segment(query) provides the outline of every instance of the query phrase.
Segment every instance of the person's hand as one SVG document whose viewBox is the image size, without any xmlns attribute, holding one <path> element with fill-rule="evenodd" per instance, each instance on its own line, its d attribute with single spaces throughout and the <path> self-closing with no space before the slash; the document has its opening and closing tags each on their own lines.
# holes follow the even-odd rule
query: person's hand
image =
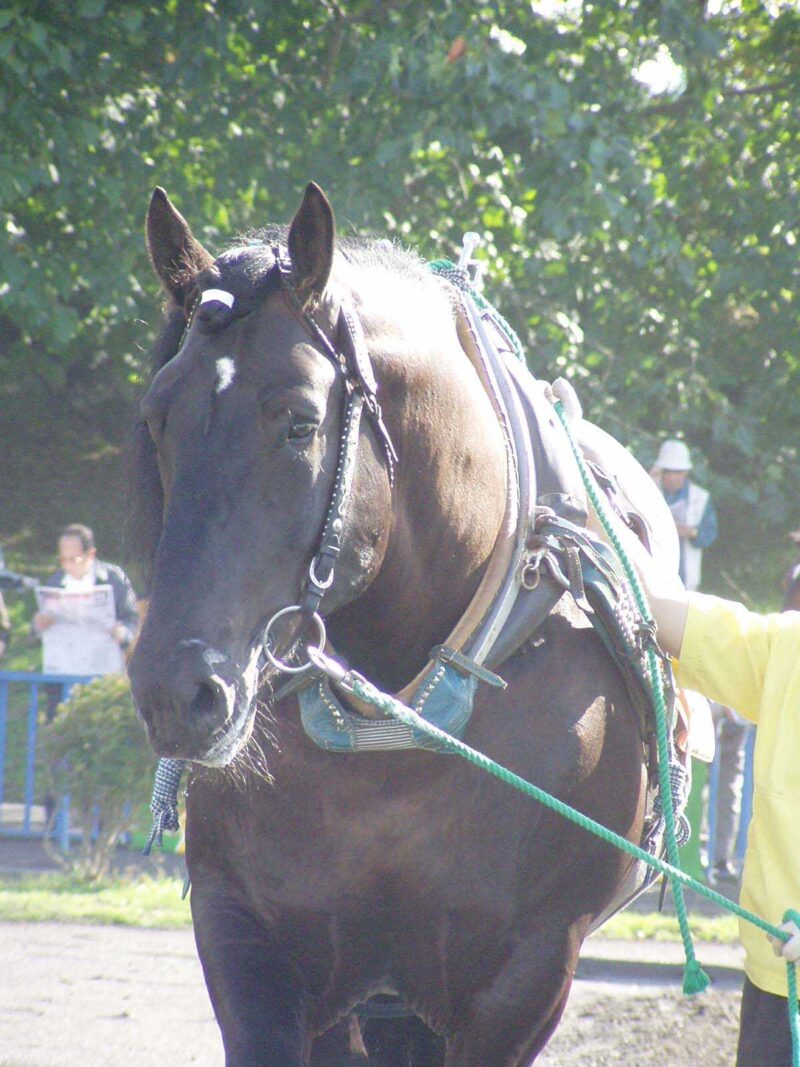
<svg viewBox="0 0 800 1067">
<path fill-rule="evenodd" d="M 128 629 L 121 623 L 117 621 L 111 629 L 110 634 L 118 644 L 123 645 L 126 641 L 128 637 Z"/>
<path fill-rule="evenodd" d="M 56 621 L 55 615 L 45 612 L 40 612 L 34 615 L 33 622 L 34 629 L 40 634 L 52 626 Z"/>
<path fill-rule="evenodd" d="M 787 942 L 771 934 L 767 935 L 776 956 L 781 957 L 790 962 L 797 963 L 800 959 L 800 928 L 795 921 L 789 920 L 782 923 L 778 928 L 792 935 Z"/>
<path fill-rule="evenodd" d="M 678 535 L 681 539 L 687 540 L 691 540 L 696 536 L 697 532 L 696 527 L 682 523 L 676 523 Z"/>
</svg>

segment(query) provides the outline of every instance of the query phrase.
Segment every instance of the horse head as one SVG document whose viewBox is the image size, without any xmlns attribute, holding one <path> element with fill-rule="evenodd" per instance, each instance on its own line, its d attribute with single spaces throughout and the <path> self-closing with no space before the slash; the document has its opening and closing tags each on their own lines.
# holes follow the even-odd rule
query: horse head
<svg viewBox="0 0 800 1067">
<path fill-rule="evenodd" d="M 452 316 L 436 283 L 397 277 L 397 289 L 413 287 L 417 301 L 386 298 L 386 252 L 372 252 L 372 262 L 336 250 L 334 214 L 322 191 L 311 183 L 288 230 L 273 229 L 212 258 L 161 189 L 152 197 L 147 224 L 149 253 L 167 296 L 166 323 L 156 351 L 156 372 L 141 405 L 138 508 L 151 519 L 152 585 L 146 618 L 129 667 L 134 697 L 156 753 L 218 765 L 229 763 L 250 736 L 264 680 L 264 627 L 278 612 L 302 599 L 321 539 L 335 525 L 335 578 L 324 591 L 324 614 L 331 617 L 336 648 L 356 657 L 389 685 L 421 664 L 439 625 L 447 625 L 479 579 L 502 518 L 504 461 L 502 440 L 478 385 L 458 363 Z M 341 355 L 354 341 L 341 330 L 355 318 L 379 380 L 383 418 L 372 396 L 348 461 L 353 471 L 347 507 L 332 517 L 350 396 L 373 373 Z M 466 507 L 458 467 L 483 470 L 482 499 Z M 398 638 L 403 612 L 410 623 L 421 600 L 430 603 L 429 617 L 410 638 Z M 465 380 L 454 393 L 436 384 L 449 365 Z M 435 580 L 421 570 L 436 547 L 446 553 Z M 374 638 L 381 630 L 396 637 L 391 656 L 375 651 Z M 488 423 L 474 444 L 466 443 L 466 428 Z M 395 446 L 401 458 L 395 485 L 391 451 Z M 435 603 L 445 585 L 451 591 L 447 604 Z"/>
</svg>

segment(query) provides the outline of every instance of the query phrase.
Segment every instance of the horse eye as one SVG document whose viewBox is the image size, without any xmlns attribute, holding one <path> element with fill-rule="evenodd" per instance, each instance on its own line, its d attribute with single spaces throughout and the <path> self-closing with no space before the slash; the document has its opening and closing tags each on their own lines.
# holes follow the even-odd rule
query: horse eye
<svg viewBox="0 0 800 1067">
<path fill-rule="evenodd" d="M 317 427 L 316 423 L 308 421 L 298 421 L 290 424 L 287 434 L 287 438 L 292 441 L 301 442 L 309 441 L 313 436 L 316 431 Z"/>
</svg>

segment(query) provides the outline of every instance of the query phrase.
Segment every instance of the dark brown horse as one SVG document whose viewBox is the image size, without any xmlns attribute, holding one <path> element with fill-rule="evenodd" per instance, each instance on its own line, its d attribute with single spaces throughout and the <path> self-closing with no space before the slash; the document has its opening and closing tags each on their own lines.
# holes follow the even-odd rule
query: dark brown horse
<svg viewBox="0 0 800 1067">
<path fill-rule="evenodd" d="M 148 219 L 149 250 L 168 300 L 139 442 L 136 515 L 153 574 L 149 609 L 130 667 L 135 699 L 157 754 L 195 761 L 188 796 L 186 845 L 197 946 L 230 1067 L 299 1067 L 310 1060 L 315 1039 L 373 995 L 398 993 L 429 1029 L 416 1063 L 452 1067 L 514 1067 L 532 1062 L 553 1032 L 565 1007 L 582 940 L 631 865 L 627 857 L 453 756 L 425 750 L 343 753 L 324 751 L 303 730 L 296 695 L 274 696 L 282 681 L 263 666 L 262 637 L 267 620 L 307 592 L 309 565 L 327 528 L 348 387 L 337 354 L 353 340 L 341 337 L 343 299 L 356 310 L 378 385 L 383 418 L 368 412 L 356 447 L 352 496 L 340 520 L 334 577 L 322 608 L 335 652 L 385 691 L 398 692 L 417 675 L 466 610 L 483 578 L 504 521 L 507 468 L 505 439 L 489 398 L 458 340 L 449 288 L 409 255 L 381 243 L 335 242 L 332 211 L 321 190 L 311 184 L 288 231 L 271 230 L 213 259 L 160 189 L 153 196 Z M 640 729 L 621 676 L 591 628 L 555 611 L 502 667 L 505 691 L 479 686 L 464 740 L 638 844 L 643 818 L 643 750 Z M 409 1027 L 393 1023 L 380 1034 L 380 1064 L 407 1064 Z M 386 1038 L 392 1027 L 404 1034 L 395 1046 Z"/>
</svg>

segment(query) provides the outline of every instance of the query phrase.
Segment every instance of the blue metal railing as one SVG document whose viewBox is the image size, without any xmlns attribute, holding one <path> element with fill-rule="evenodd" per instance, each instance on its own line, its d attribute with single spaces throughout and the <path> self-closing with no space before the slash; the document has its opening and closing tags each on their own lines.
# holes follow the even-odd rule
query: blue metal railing
<svg viewBox="0 0 800 1067">
<path fill-rule="evenodd" d="M 51 703 L 66 700 L 73 686 L 91 681 L 93 676 L 56 675 L 30 672 L 0 671 L 0 835 L 32 838 L 44 836 L 47 827 L 34 827 L 34 812 L 36 792 L 36 750 L 40 715 L 39 710 L 40 693 L 45 692 Z M 12 686 L 28 688 L 22 792 L 13 798 L 13 803 L 22 803 L 22 817 L 12 823 L 2 817 L 2 806 L 6 799 L 6 777 L 9 721 L 10 717 L 10 694 Z M 69 798 L 61 798 L 54 833 L 65 851 L 69 842 Z"/>
<path fill-rule="evenodd" d="M 58 689 L 58 702 L 67 699 L 73 686 L 91 681 L 93 676 L 73 676 L 26 672 L 0 671 L 0 836 L 16 836 L 28 838 L 44 837 L 47 827 L 35 827 L 33 818 L 36 793 L 36 752 L 40 712 L 39 708 L 40 694 L 52 685 Z M 10 691 L 12 686 L 28 687 L 23 793 L 14 797 L 13 802 L 22 804 L 22 817 L 11 823 L 2 819 L 2 804 L 6 799 L 5 792 Z M 753 770 L 753 747 L 755 732 L 753 728 L 747 740 L 741 812 L 737 837 L 736 858 L 740 865 L 744 854 L 752 804 Z M 707 866 L 712 867 L 716 854 L 716 821 L 720 747 L 718 743 L 715 759 L 709 769 L 707 807 L 708 819 Z M 63 851 L 69 848 L 69 797 L 61 797 L 57 817 L 52 831 Z M 700 827 L 693 827 L 694 833 L 700 833 Z"/>
</svg>

